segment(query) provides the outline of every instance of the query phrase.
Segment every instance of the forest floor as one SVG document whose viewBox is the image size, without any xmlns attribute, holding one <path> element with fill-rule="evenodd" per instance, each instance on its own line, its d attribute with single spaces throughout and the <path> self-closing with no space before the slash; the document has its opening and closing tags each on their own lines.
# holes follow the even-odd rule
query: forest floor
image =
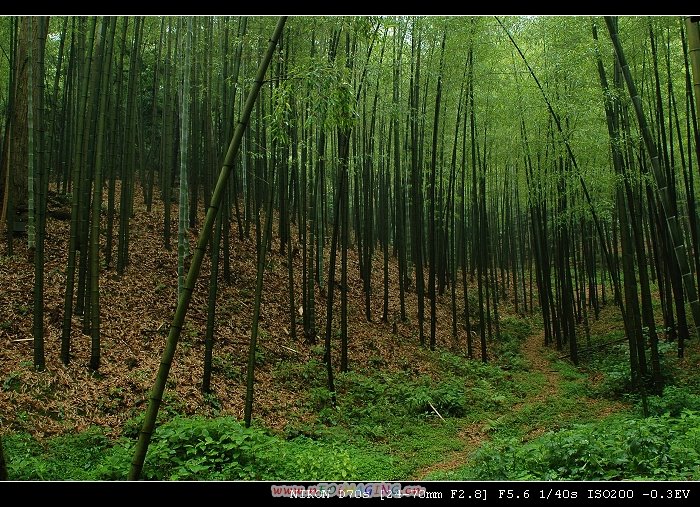
<svg viewBox="0 0 700 507">
<path fill-rule="evenodd" d="M 450 290 L 437 299 L 436 351 L 420 346 L 417 322 L 417 299 L 412 283 L 406 293 L 406 321 L 400 320 L 397 262 L 389 258 L 389 308 L 387 322 L 382 321 L 383 283 L 381 251 L 375 252 L 372 278 L 371 321 L 366 319 L 364 292 L 355 251 L 348 251 L 348 280 L 349 373 L 337 375 L 338 407 L 329 408 L 323 354 L 326 290 L 315 284 L 316 343 L 310 343 L 303 337 L 301 295 L 302 256 L 295 234 L 293 245 L 294 303 L 290 306 L 287 258 L 275 233 L 265 271 L 255 372 L 253 423 L 289 440 L 298 436 L 350 445 L 361 462 L 358 469 L 369 479 L 441 479 L 465 466 L 480 445 L 497 438 L 516 438 L 523 442 L 575 422 L 598 420 L 614 412 L 627 410 L 629 405 L 593 395 L 591 386 L 597 379 L 557 356 L 562 353 L 544 346 L 539 319 L 516 314 L 509 300 L 500 301 L 502 343 L 488 339 L 489 364 L 482 364 L 479 339 L 473 339 L 473 360 L 466 359 L 467 333 L 459 325 L 457 338 L 452 336 Z M 146 212 L 137 188 L 128 265 L 120 276 L 116 270 L 116 220 L 112 260 L 107 264 L 107 216 L 103 210 L 102 269 L 100 280 L 101 328 L 101 363 L 98 371 L 89 370 L 90 337 L 85 333 L 82 316 L 75 312 L 71 324 L 71 362 L 63 365 L 60 354 L 69 231 L 66 205 L 51 201 L 46 240 L 44 315 L 46 369 L 40 372 L 33 368 L 32 311 L 33 265 L 29 263 L 25 238 L 16 238 L 14 256 L 0 255 L 0 386 L 0 427 L 3 434 L 27 434 L 42 443 L 60 435 L 77 435 L 96 426 L 110 439 L 135 437 L 158 367 L 176 301 L 177 281 L 177 224 L 171 224 L 172 249 L 164 248 L 162 202 Z M 207 255 L 197 283 L 161 405 L 159 425 L 178 416 L 230 416 L 242 421 L 256 272 L 255 223 L 242 236 L 234 219 L 231 226 L 230 280 L 219 271 L 211 394 L 201 393 L 210 266 Z M 332 340 L 334 368 L 339 367 L 339 316 L 335 314 Z M 190 230 L 189 242 L 194 246 L 198 229 Z M 327 247 L 322 276 L 327 279 Z M 172 217 L 177 217 L 177 205 L 172 205 Z M 473 280 L 469 287 L 472 296 L 476 292 Z M 339 294 L 334 309 L 339 313 Z M 289 314 L 295 313 L 294 329 Z"/>
<path fill-rule="evenodd" d="M 101 363 L 98 371 L 90 371 L 90 338 L 83 326 L 83 316 L 75 310 L 71 322 L 71 359 L 67 366 L 60 359 L 69 236 L 69 206 L 52 199 L 48 211 L 44 273 L 44 331 L 46 368 L 40 373 L 33 368 L 32 320 L 34 271 L 24 237 L 15 238 L 13 256 L 0 255 L 0 406 L 1 431 L 27 432 L 38 438 L 82 431 L 95 424 L 118 436 L 127 422 L 144 412 L 149 390 L 153 384 L 176 303 L 177 279 L 177 220 L 171 224 L 172 249 L 163 248 L 163 205 L 159 200 L 148 213 L 137 187 L 133 215 L 130 221 L 129 263 L 121 276 L 116 272 L 118 215 L 115 219 L 111 261 L 107 264 L 106 211 L 102 217 L 100 298 L 101 312 Z M 211 395 L 201 392 L 210 267 L 208 254 L 197 283 L 166 388 L 161 413 L 188 415 L 231 415 L 242 419 L 245 396 L 245 382 L 256 272 L 255 223 L 251 224 L 248 236 L 241 238 L 234 218 L 231 227 L 230 280 L 226 281 L 220 268 Z M 314 418 L 296 384 L 285 382 L 285 367 L 322 361 L 326 298 L 327 262 L 323 266 L 324 289 L 316 285 L 316 344 L 306 343 L 301 324 L 301 290 L 302 257 L 295 235 L 293 264 L 296 290 L 294 303 L 296 338 L 291 334 L 287 255 L 280 253 L 279 235 L 275 234 L 267 261 L 260 315 L 253 417 L 265 426 L 282 431 L 293 420 Z M 349 368 L 368 365 L 430 374 L 429 351 L 420 346 L 415 321 L 417 302 L 414 290 L 406 290 L 406 311 L 410 319 L 404 323 L 399 317 L 398 274 L 393 258 L 389 265 L 390 293 L 388 322 L 381 322 L 383 277 L 380 252 L 376 252 L 372 278 L 371 323 L 365 319 L 363 286 L 358 274 L 358 259 L 353 249 L 348 253 L 349 343 Z M 449 295 L 437 305 L 437 349 L 465 348 L 466 333 L 460 329 L 457 341 L 452 338 Z M 339 363 L 339 315 L 334 315 L 333 362 Z M 196 243 L 197 227 L 188 235 L 191 249 Z M 173 203 L 171 216 L 177 217 L 177 206 Z M 76 268 L 75 285 L 77 294 L 79 276 Z M 334 313 L 339 314 L 339 292 Z M 478 341 L 473 349 L 480 354 Z M 201 203 L 198 225 L 202 220 Z"/>
</svg>

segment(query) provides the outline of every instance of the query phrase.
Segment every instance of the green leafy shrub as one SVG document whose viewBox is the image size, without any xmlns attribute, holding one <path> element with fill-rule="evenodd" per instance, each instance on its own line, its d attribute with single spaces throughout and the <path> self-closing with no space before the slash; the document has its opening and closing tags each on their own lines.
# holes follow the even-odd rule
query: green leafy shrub
<svg viewBox="0 0 700 507">
<path fill-rule="evenodd" d="M 662 396 L 648 396 L 648 406 L 650 415 L 662 415 L 666 413 L 674 417 L 678 417 L 684 409 L 700 412 L 700 396 L 686 387 L 669 385 L 664 388 Z"/>
<path fill-rule="evenodd" d="M 357 469 L 350 452 L 337 444 L 316 441 L 302 436 L 286 441 L 255 427 L 246 428 L 233 418 L 225 417 L 210 419 L 196 418 L 176 418 L 155 430 L 143 471 L 143 479 L 150 480 L 342 480 L 352 477 Z M 109 480 L 125 479 L 133 453 L 133 442 L 121 440 L 97 468 L 95 475 L 98 479 Z"/>
<path fill-rule="evenodd" d="M 289 480 L 318 480 L 331 481 L 348 480 L 357 475 L 357 468 L 350 451 L 338 444 L 313 440 L 306 437 L 300 436 L 284 443 L 284 445 L 268 447 L 262 456 L 262 460 L 268 464 L 268 468 L 260 477 L 266 480 L 280 479 Z"/>
<path fill-rule="evenodd" d="M 326 374 L 325 365 L 320 361 L 312 357 L 308 362 L 302 363 L 292 360 L 281 360 L 274 368 L 272 373 L 275 380 L 280 381 L 288 385 L 292 386 L 302 382 L 306 385 L 320 386 L 325 384 Z"/>
<path fill-rule="evenodd" d="M 352 372 L 338 375 L 338 385 L 340 392 L 338 398 L 340 412 L 346 424 L 354 429 L 359 428 L 365 434 L 381 437 L 382 428 L 391 424 L 402 424 L 402 418 L 412 418 L 416 416 L 436 416 L 433 406 L 443 417 L 463 417 L 469 414 L 492 410 L 501 406 L 508 398 L 503 393 L 503 388 L 510 388 L 505 372 L 499 367 L 446 352 L 442 352 L 437 356 L 443 375 L 441 380 L 423 374 L 414 379 L 409 372 L 375 374 L 371 377 Z"/>
<path fill-rule="evenodd" d="M 503 440 L 487 444 L 475 453 L 473 465 L 462 470 L 458 479 L 502 480 L 697 480 L 700 476 L 700 413 L 684 410 L 678 418 L 667 415 L 645 418 L 618 417 L 583 425 L 577 425 L 570 429 L 548 433 L 530 442 L 523 444 L 516 439 Z"/>
<path fill-rule="evenodd" d="M 485 382 L 495 385 L 501 385 L 507 380 L 507 373 L 498 365 L 491 363 L 484 363 L 483 361 L 475 359 L 470 359 L 447 352 L 441 352 L 438 360 L 441 368 L 447 376 L 457 375 L 461 377 L 470 385 L 478 384 L 480 382 Z"/>
<path fill-rule="evenodd" d="M 413 415 L 434 414 L 431 404 L 438 410 L 443 417 L 450 416 L 461 417 L 468 409 L 463 378 L 452 377 L 442 382 L 437 382 L 425 375 L 413 380 L 404 373 L 388 374 L 378 377 L 366 377 L 358 375 L 351 377 L 350 398 L 346 413 L 353 416 L 370 417 L 376 421 L 387 422 L 391 418 Z"/>
<path fill-rule="evenodd" d="M 143 473 L 144 478 L 150 480 L 243 480 L 256 478 L 259 469 L 256 457 L 259 450 L 270 443 L 270 438 L 257 428 L 245 428 L 233 418 L 225 417 L 213 419 L 178 417 L 156 429 L 149 450 Z M 127 469 L 123 462 L 125 449 L 117 449 L 112 459 L 106 461 L 99 473 L 102 479 L 122 479 Z M 126 454 L 131 455 L 131 448 Z"/>
<path fill-rule="evenodd" d="M 595 357 L 593 361 L 593 369 L 603 372 L 603 379 L 593 390 L 592 394 L 595 396 L 602 396 L 614 399 L 620 398 L 632 391 L 632 384 L 630 371 L 629 352 L 629 346 L 625 343 L 612 346 L 606 353 Z"/>
<path fill-rule="evenodd" d="M 501 338 L 506 340 L 511 339 L 522 342 L 533 333 L 531 321 L 518 317 L 504 317 L 499 320 L 499 323 Z"/>
<path fill-rule="evenodd" d="M 627 343 L 618 343 L 595 352 L 591 358 L 591 369 L 602 372 L 603 380 L 591 390 L 591 396 L 602 396 L 613 399 L 625 398 L 631 396 L 635 399 L 638 395 L 637 388 L 632 382 L 630 370 L 629 347 Z M 673 361 L 668 361 L 668 356 L 673 357 L 675 353 L 675 344 L 664 341 L 658 341 L 658 347 L 661 377 L 665 383 L 671 383 L 677 369 Z M 604 340 L 612 342 L 622 337 L 621 333 L 610 333 Z M 648 362 L 652 354 L 648 345 L 645 352 Z"/>
<path fill-rule="evenodd" d="M 309 400 L 314 410 L 318 412 L 331 405 L 332 403 L 332 393 L 325 387 L 314 387 L 309 390 Z"/>
<path fill-rule="evenodd" d="M 532 333 L 532 327 L 529 321 L 522 318 L 510 317 L 504 317 L 499 321 L 500 335 L 500 339 L 495 343 L 496 351 L 496 361 L 502 367 L 508 369 L 526 369 L 526 363 L 520 352 L 522 344 Z"/>
<path fill-rule="evenodd" d="M 459 417 L 463 416 L 468 410 L 467 399 L 465 391 L 464 382 L 459 379 L 455 378 L 439 384 L 435 386 L 425 385 L 413 390 L 411 394 L 407 397 L 406 402 L 412 412 L 416 414 L 434 413 L 432 406 L 444 417 L 450 416 Z"/>
</svg>

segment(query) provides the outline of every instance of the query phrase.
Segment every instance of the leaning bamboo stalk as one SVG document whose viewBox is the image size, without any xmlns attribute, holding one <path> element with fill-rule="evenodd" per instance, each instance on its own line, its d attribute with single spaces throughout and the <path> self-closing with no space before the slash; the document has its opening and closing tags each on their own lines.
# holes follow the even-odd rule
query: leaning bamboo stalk
<svg viewBox="0 0 700 507">
<path fill-rule="evenodd" d="M 196 281 L 199 275 L 206 248 L 210 240 L 213 227 L 235 159 L 240 147 L 243 136 L 258 94 L 263 83 L 264 77 L 285 24 L 287 17 L 281 16 L 271 38 L 267 50 L 259 66 L 258 71 L 230 143 L 205 219 L 183 289 L 179 295 L 178 304 L 175 312 L 155 383 L 151 391 L 149 404 L 132 461 L 128 479 L 136 480 L 140 477 L 165 387 L 166 382 Z"/>
<path fill-rule="evenodd" d="M 619 38 L 613 17 L 606 15 L 605 20 L 633 105 L 645 146 L 652 164 L 653 175 L 657 185 L 664 215 L 672 244 L 681 272 L 686 295 L 692 311 L 696 334 L 700 337 L 700 303 L 691 270 L 688 262 L 685 245 L 678 221 L 677 216 L 671 212 L 671 195 L 667 180 L 660 167 L 659 156 L 642 108 L 641 98 L 637 90 Z"/>
<path fill-rule="evenodd" d="M 700 111 L 700 27 L 697 21 L 693 21 L 690 17 L 685 17 L 685 24 L 687 33 L 688 43 L 692 73 L 693 86 L 695 98 L 696 110 Z"/>
</svg>

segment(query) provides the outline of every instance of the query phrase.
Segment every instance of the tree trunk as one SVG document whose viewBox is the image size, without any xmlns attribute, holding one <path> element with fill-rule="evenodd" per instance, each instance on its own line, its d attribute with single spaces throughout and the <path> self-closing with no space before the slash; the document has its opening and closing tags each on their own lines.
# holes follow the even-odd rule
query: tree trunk
<svg viewBox="0 0 700 507">
<path fill-rule="evenodd" d="M 14 224 L 26 224 L 28 216 L 28 139 L 29 133 L 28 122 L 29 80 L 29 74 L 30 64 L 28 56 L 30 41 L 30 25 L 32 18 L 27 16 L 23 16 L 19 18 L 20 25 L 14 73 L 14 99 L 11 109 L 11 135 L 9 145 L 9 183 L 8 187 L 12 202 L 12 207 L 8 206 L 7 216 L 11 226 L 10 230 L 19 226 Z"/>
<path fill-rule="evenodd" d="M 693 79 L 693 85 L 695 101 L 695 110 L 700 112 L 700 26 L 697 20 L 692 20 L 690 16 L 685 18 L 685 23 L 687 35 L 689 53 Z M 700 151 L 700 145 L 697 144 L 698 140 L 696 139 L 696 149 Z"/>
<path fill-rule="evenodd" d="M 258 256 L 254 308 L 252 320 L 251 339 L 249 345 L 246 384 L 246 394 L 244 410 L 244 423 L 246 427 L 250 427 L 252 418 L 252 412 L 254 392 L 254 376 L 256 357 L 259 321 L 263 284 L 263 280 L 266 263 L 267 250 L 271 246 L 272 224 L 273 220 L 274 182 L 270 180 L 268 188 L 269 196 L 268 205 L 266 210 L 265 227 L 258 251 Z"/>
<path fill-rule="evenodd" d="M 117 258 L 117 271 L 119 275 L 123 274 L 129 262 L 129 256 L 130 220 L 132 213 L 134 177 L 133 172 L 136 165 L 136 128 L 137 88 L 140 82 L 138 78 L 139 72 L 139 56 L 143 26 L 143 19 L 137 16 L 134 25 L 134 37 L 130 55 L 129 76 L 127 89 L 126 116 L 126 135 L 125 139 L 127 152 L 122 165 L 122 181 L 120 203 L 120 216 Z"/>
<path fill-rule="evenodd" d="M 37 369 L 44 370 L 44 328 L 43 324 L 44 310 L 44 246 L 46 222 L 45 218 L 48 186 L 48 169 L 46 165 L 45 146 L 44 75 L 44 52 L 49 20 L 45 17 L 38 17 L 31 20 L 33 27 L 32 51 L 36 64 L 32 60 L 30 64 L 33 69 L 34 81 L 31 85 L 35 98 L 34 127 L 36 131 L 35 141 L 37 145 L 36 170 L 35 179 L 29 183 L 36 187 L 36 209 L 34 267 L 35 280 L 34 287 L 33 333 L 34 341 L 34 364 Z"/>
<path fill-rule="evenodd" d="M 412 192 L 411 211 L 411 221 L 413 228 L 411 235 L 413 247 L 413 258 L 416 275 L 416 290 L 418 298 L 418 315 L 419 341 L 421 346 L 425 346 L 424 325 L 424 291 L 423 256 L 423 215 L 422 172 L 419 160 L 419 130 L 418 119 L 419 115 L 420 53 L 419 49 L 421 37 L 420 33 L 416 34 L 416 24 L 414 20 L 412 38 L 412 72 L 410 86 L 410 112 L 411 162 L 411 188 Z"/>
<path fill-rule="evenodd" d="M 431 308 L 430 339 L 429 344 L 430 350 L 434 350 L 436 345 L 436 307 L 437 301 L 436 287 L 437 255 L 438 244 L 436 226 L 436 181 L 439 120 L 442 89 L 442 73 L 444 62 L 444 51 L 447 32 L 446 26 L 443 30 L 437 86 L 435 103 L 431 158 L 430 191 L 429 244 L 430 251 L 429 282 L 429 296 Z"/>
<path fill-rule="evenodd" d="M 81 61 L 84 56 L 89 62 L 92 56 L 92 48 L 94 41 L 96 18 L 92 19 L 88 30 L 87 55 L 85 55 L 85 47 L 83 39 L 79 39 L 78 60 L 77 70 L 79 83 L 78 94 L 78 103 L 77 138 L 75 142 L 74 155 L 72 162 L 73 168 L 71 180 L 73 187 L 71 203 L 71 219 L 66 277 L 66 290 L 64 300 L 64 311 L 62 329 L 61 359 L 66 366 L 70 360 L 71 321 L 73 313 L 73 302 L 75 275 L 76 253 L 79 243 L 79 228 L 81 185 L 82 175 L 87 169 L 83 167 L 85 162 L 83 138 L 85 131 L 85 124 L 87 97 L 87 92 L 89 81 L 88 63 Z M 84 256 L 86 252 L 82 251 L 80 256 Z"/>
<path fill-rule="evenodd" d="M 188 225 L 188 176 L 190 133 L 190 80 L 192 49 L 192 18 L 190 15 L 187 19 L 187 25 L 180 50 L 181 59 L 184 63 L 183 68 L 183 82 L 181 94 L 180 113 L 180 141 L 179 145 L 180 153 L 178 224 L 178 298 L 181 293 L 185 279 L 185 260 L 189 256 Z"/>
<path fill-rule="evenodd" d="M 100 314 L 99 291 L 99 272 L 100 266 L 99 251 L 103 177 L 103 161 L 106 135 L 105 128 L 106 114 L 108 106 L 107 102 L 110 91 L 109 86 L 111 74 L 112 53 L 114 37 L 116 29 L 116 17 L 109 20 L 102 20 L 101 38 L 104 42 L 109 22 L 109 35 L 106 39 L 107 45 L 104 57 L 100 57 L 100 63 L 106 59 L 107 63 L 104 72 L 101 68 L 97 68 L 97 76 L 101 79 L 100 94 L 100 104 L 98 110 L 97 142 L 96 153 L 95 173 L 93 189 L 90 243 L 90 303 L 91 323 L 90 327 L 91 337 L 91 352 L 90 369 L 98 370 L 100 363 Z"/>
</svg>

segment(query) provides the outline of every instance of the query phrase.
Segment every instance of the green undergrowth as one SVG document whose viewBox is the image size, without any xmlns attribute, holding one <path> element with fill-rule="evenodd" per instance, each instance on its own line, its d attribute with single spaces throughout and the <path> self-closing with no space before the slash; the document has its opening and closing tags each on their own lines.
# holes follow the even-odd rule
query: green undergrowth
<svg viewBox="0 0 700 507">
<path fill-rule="evenodd" d="M 167 480 L 305 480 L 345 480 L 356 474 L 356 467 L 352 460 L 351 449 L 342 447 L 333 442 L 316 441 L 302 436 L 289 440 L 285 440 L 259 427 L 246 428 L 232 417 L 221 417 L 210 419 L 196 418 L 177 418 L 157 429 L 151 445 L 143 474 L 144 479 Z M 133 452 L 132 443 L 123 443 L 113 448 L 112 454 L 96 469 L 99 479 L 123 479 Z"/>
<path fill-rule="evenodd" d="M 485 444 L 472 457 L 470 463 L 454 471 L 434 475 L 431 479 L 471 480 L 698 480 L 700 476 L 700 412 L 684 409 L 675 417 L 667 413 L 646 418 L 627 414 L 612 416 L 602 420 L 583 424 L 576 424 L 567 429 L 549 432 L 526 443 L 516 438 L 502 439 Z"/>
<path fill-rule="evenodd" d="M 152 440 L 142 477 L 147 480 L 270 480 L 275 479 L 304 480 L 345 480 L 356 474 L 357 469 L 351 448 L 340 446 L 334 442 L 315 441 L 305 437 L 285 440 L 258 427 L 246 428 L 230 416 L 211 419 L 178 417 L 157 428 Z M 84 433 L 51 439 L 44 446 L 26 435 L 11 435 L 4 439 L 8 461 L 10 478 L 18 480 L 122 480 L 126 478 L 133 453 L 133 440 L 123 438 L 115 442 L 109 441 L 96 427 Z"/>
<path fill-rule="evenodd" d="M 569 363 L 556 361 L 551 364 L 561 375 L 561 395 L 545 404 L 534 404 L 489 423 L 493 437 L 457 469 L 432 474 L 427 478 L 436 480 L 700 480 L 700 396 L 694 383 L 666 385 L 661 394 L 647 396 L 648 417 L 644 417 L 641 396 L 628 393 L 626 399 L 634 402 L 630 410 L 623 410 L 601 418 L 597 417 L 595 408 L 606 401 L 584 403 L 584 397 L 590 393 L 589 377 Z M 530 439 L 522 428 L 547 428 L 542 435 Z M 560 417 L 567 413 L 576 417 Z"/>
<path fill-rule="evenodd" d="M 3 437 L 3 445 L 6 456 L 9 478 L 13 480 L 90 480 L 95 479 L 95 468 L 101 463 L 105 451 L 109 451 L 113 444 L 102 432 L 99 428 L 92 428 L 78 434 L 53 437 L 41 443 L 25 433 L 15 433 Z"/>
<path fill-rule="evenodd" d="M 409 362 L 389 370 L 371 362 L 336 376 L 336 407 L 331 404 L 331 394 L 325 386 L 324 364 L 317 357 L 305 363 L 282 361 L 272 370 L 275 380 L 306 394 L 299 409 L 312 417 L 288 417 L 289 423 L 284 432 L 274 432 L 256 425 L 246 428 L 232 417 L 181 417 L 171 412 L 162 414 L 151 442 L 143 472 L 145 480 L 399 480 L 442 460 L 446 454 L 464 449 L 463 436 L 470 424 L 499 416 L 527 394 L 516 381 L 516 374 L 524 370 L 515 353 L 509 358 L 487 363 L 443 350 L 426 352 L 421 360 L 427 361 L 429 368 L 419 368 Z M 4 436 L 10 476 L 19 480 L 117 480 L 126 478 L 143 414 L 136 414 L 122 427 L 122 437 L 115 441 L 108 438 L 97 427 L 81 434 L 51 438 L 38 442 L 26 434 L 16 433 Z M 530 326 L 503 319 L 501 349 L 515 351 L 530 330 Z"/>
<path fill-rule="evenodd" d="M 399 480 L 424 476 L 423 470 L 434 470 L 427 479 L 476 480 L 700 479 L 700 398 L 695 385 L 668 384 L 662 396 L 648 396 L 647 401 L 651 417 L 643 418 L 638 399 L 632 410 L 603 417 L 599 412 L 606 404 L 604 393 L 623 389 L 614 372 L 621 371 L 624 354 L 594 363 L 602 369 L 604 381 L 591 383 L 588 366 L 577 367 L 551 353 L 550 367 L 557 377 L 556 394 L 544 394 L 552 374 L 535 369 L 518 353 L 533 324 L 516 318 L 501 321 L 501 342 L 492 344 L 493 361 L 486 363 L 447 351 L 424 351 L 422 369 L 408 362 L 388 370 L 372 360 L 336 377 L 336 406 L 325 385 L 324 364 L 317 357 L 305 363 L 282 361 L 272 369 L 275 380 L 304 394 L 284 431 L 272 431 L 254 423 L 249 429 L 231 417 L 181 417 L 171 411 L 158 420 L 142 475 L 148 480 Z M 109 439 L 97 427 L 78 434 L 45 439 L 40 442 L 21 432 L 3 436 L 10 478 L 20 480 L 111 480 L 126 479 L 142 414 L 137 415 L 123 427 L 120 439 Z M 458 467 L 440 465 L 461 456 L 465 463 Z M 617 389 L 600 391 L 606 380 Z"/>
<path fill-rule="evenodd" d="M 495 350 L 495 363 L 505 370 L 509 370 L 513 369 L 520 370 L 527 369 L 527 365 L 520 352 L 522 344 L 533 332 L 533 323 L 528 319 L 521 317 L 515 317 L 507 316 L 500 319 L 499 323 L 500 337 L 492 346 Z"/>
<path fill-rule="evenodd" d="M 648 417 L 644 417 L 642 393 L 633 385 L 630 378 L 629 349 L 619 332 L 613 331 L 602 335 L 592 336 L 592 347 L 577 367 L 555 351 L 549 352 L 550 368 L 558 374 L 557 396 L 542 401 L 530 395 L 520 409 L 488 421 L 485 428 L 492 436 L 459 467 L 430 474 L 427 479 L 438 480 L 700 480 L 700 379 L 676 360 L 676 344 L 659 341 L 662 377 L 665 385 L 660 395 L 645 392 Z M 517 379 L 533 391 L 543 387 L 547 376 L 538 372 L 530 372 Z M 695 348 L 688 348 L 686 354 L 688 364 L 697 364 Z M 626 402 L 629 409 L 620 410 L 619 402 Z"/>
</svg>

